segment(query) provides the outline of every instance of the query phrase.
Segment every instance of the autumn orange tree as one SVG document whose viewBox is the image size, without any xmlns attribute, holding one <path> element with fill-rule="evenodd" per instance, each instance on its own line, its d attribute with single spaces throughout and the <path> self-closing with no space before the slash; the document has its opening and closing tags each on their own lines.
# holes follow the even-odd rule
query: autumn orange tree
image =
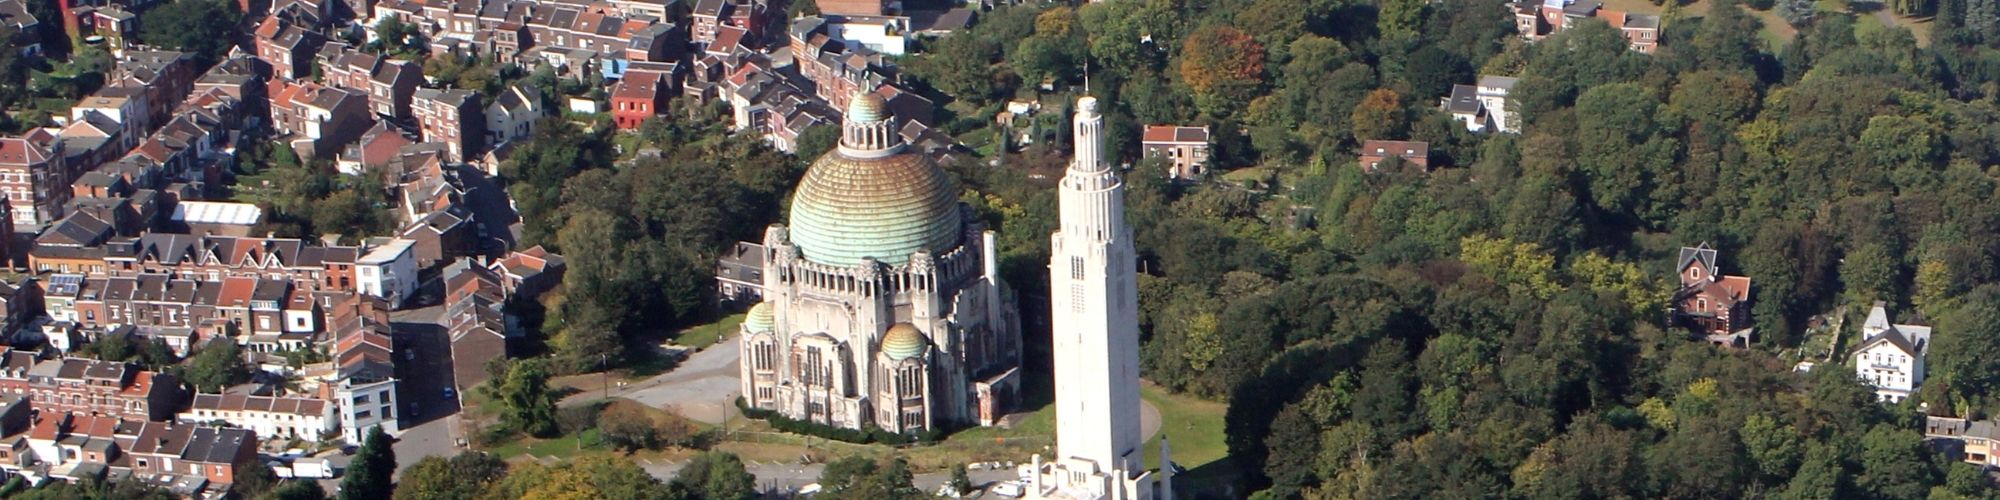
<svg viewBox="0 0 2000 500">
<path fill-rule="evenodd" d="M 1351 116 L 1351 127 L 1355 142 L 1380 139 L 1395 140 L 1402 139 L 1408 128 L 1406 112 L 1401 103 L 1401 96 L 1391 89 L 1376 89 L 1368 94 L 1354 109 Z"/>
<path fill-rule="evenodd" d="M 1195 31 L 1186 39 L 1180 69 L 1181 78 L 1194 91 L 1196 106 L 1202 111 L 1214 116 L 1225 117 L 1242 108 L 1259 94 L 1264 84 L 1265 48 L 1251 36 L 1230 26 L 1212 26 Z"/>
</svg>

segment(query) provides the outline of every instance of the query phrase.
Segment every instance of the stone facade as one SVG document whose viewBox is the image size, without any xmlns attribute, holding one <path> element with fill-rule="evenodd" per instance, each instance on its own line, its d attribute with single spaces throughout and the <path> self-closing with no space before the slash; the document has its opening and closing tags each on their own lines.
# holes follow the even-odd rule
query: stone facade
<svg viewBox="0 0 2000 500">
<path fill-rule="evenodd" d="M 858 96 L 849 110 L 840 147 L 817 161 L 800 187 L 790 226 L 774 225 L 766 233 L 762 274 L 764 295 L 743 326 L 742 392 L 747 404 L 796 419 L 845 428 L 875 427 L 904 434 L 995 422 L 1016 397 L 1020 348 L 1019 320 L 1010 290 L 998 281 L 993 238 L 957 204 L 946 176 L 922 154 L 907 152 L 879 95 Z"/>
</svg>

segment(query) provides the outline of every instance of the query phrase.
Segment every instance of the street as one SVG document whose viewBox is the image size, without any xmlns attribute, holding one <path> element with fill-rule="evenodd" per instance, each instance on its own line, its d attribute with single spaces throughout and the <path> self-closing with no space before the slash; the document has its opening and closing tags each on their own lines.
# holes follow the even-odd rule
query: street
<svg viewBox="0 0 2000 500">
<path fill-rule="evenodd" d="M 396 359 L 401 416 L 395 448 L 399 471 L 428 456 L 449 456 L 458 453 L 458 397 L 444 398 L 443 390 L 454 385 L 448 335 L 444 321 L 444 307 L 438 304 L 424 307 L 392 312 L 393 329 L 398 345 Z M 436 286 L 434 281 L 426 286 Z"/>
</svg>

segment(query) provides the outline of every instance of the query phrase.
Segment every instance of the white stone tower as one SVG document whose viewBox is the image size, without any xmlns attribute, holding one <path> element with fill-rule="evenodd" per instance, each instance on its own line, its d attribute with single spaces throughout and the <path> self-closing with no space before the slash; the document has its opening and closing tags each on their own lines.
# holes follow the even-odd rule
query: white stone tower
<svg viewBox="0 0 2000 500">
<path fill-rule="evenodd" d="M 1059 187 L 1060 227 L 1052 237 L 1051 284 L 1054 363 L 1056 386 L 1058 458 L 1078 458 L 1092 461 L 1105 468 L 1135 469 L 1143 442 L 1139 426 L 1136 254 L 1124 216 L 1124 186 L 1117 174 L 1101 157 L 1103 121 L 1093 96 L 1079 99 L 1073 125 L 1075 156 Z"/>
<path fill-rule="evenodd" d="M 1155 477 L 1143 469 L 1139 385 L 1139 347 L 1135 248 L 1124 215 L 1124 187 L 1118 173 L 1102 158 L 1104 121 L 1092 96 L 1078 100 L 1073 124 L 1075 156 L 1059 186 L 1060 226 L 1052 238 L 1050 270 L 1052 332 L 1057 430 L 1057 460 L 1045 464 L 1036 456 L 1030 498 L 1076 498 L 1143 499 L 1166 498 L 1164 490 L 1155 496 Z"/>
</svg>

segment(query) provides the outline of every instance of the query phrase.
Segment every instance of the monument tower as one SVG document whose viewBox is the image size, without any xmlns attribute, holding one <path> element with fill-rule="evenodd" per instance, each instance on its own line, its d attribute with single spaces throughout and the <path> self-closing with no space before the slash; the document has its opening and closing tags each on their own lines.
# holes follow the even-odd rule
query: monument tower
<svg viewBox="0 0 2000 500">
<path fill-rule="evenodd" d="M 1156 476 L 1144 469 L 1141 447 L 1144 443 L 1140 419 L 1136 253 L 1124 215 L 1124 187 L 1120 176 L 1102 157 L 1104 120 L 1093 96 L 1078 100 L 1073 124 L 1075 156 L 1059 186 L 1060 226 L 1052 238 L 1050 271 L 1053 362 L 1056 382 L 1057 457 L 1045 465 L 1037 455 L 1029 498 L 1170 499 L 1164 473 Z M 1161 463 L 1167 463 L 1163 441 Z"/>
</svg>

